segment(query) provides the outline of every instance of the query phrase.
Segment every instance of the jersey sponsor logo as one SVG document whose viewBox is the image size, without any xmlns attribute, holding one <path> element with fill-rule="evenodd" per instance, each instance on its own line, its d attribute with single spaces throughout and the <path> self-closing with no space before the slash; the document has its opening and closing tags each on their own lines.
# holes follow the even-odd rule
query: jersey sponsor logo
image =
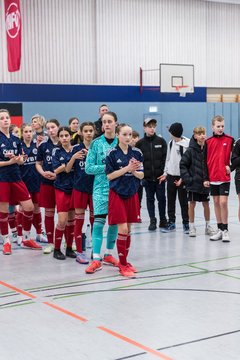
<svg viewBox="0 0 240 360">
<path fill-rule="evenodd" d="M 158 148 L 162 148 L 162 147 L 161 143 L 160 145 L 156 145 L 153 147 Z"/>
</svg>

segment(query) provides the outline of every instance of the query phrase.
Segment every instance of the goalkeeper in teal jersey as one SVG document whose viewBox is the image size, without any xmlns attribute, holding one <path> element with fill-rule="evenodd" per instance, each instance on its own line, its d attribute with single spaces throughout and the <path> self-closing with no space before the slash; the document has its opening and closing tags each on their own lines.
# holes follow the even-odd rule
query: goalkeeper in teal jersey
<svg viewBox="0 0 240 360">
<path fill-rule="evenodd" d="M 97 138 L 92 142 L 86 159 L 85 170 L 87 174 L 94 175 L 93 196 L 94 221 L 92 234 L 93 252 L 93 261 L 86 269 L 86 273 L 90 274 L 102 269 L 101 258 L 100 254 L 103 238 L 103 230 L 108 212 L 109 181 L 105 173 L 105 160 L 110 150 L 116 146 L 118 141 L 115 134 L 117 123 L 117 115 L 113 112 L 106 112 L 102 118 L 102 123 L 104 134 Z M 116 241 L 118 230 L 116 225 L 110 225 L 107 234 L 107 238 L 106 251 L 103 258 L 103 263 L 112 266 L 118 267 L 118 260 L 111 255 Z"/>
</svg>

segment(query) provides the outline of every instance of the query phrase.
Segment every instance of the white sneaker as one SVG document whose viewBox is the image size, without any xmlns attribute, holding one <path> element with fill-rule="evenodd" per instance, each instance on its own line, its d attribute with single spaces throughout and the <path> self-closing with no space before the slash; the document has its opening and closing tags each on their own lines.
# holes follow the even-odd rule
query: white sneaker
<svg viewBox="0 0 240 360">
<path fill-rule="evenodd" d="M 229 234 L 228 230 L 224 230 L 222 233 L 222 241 L 225 242 L 230 242 Z"/>
<path fill-rule="evenodd" d="M 209 240 L 214 241 L 222 240 L 222 236 L 223 234 L 222 230 L 218 229 L 217 233 L 213 235 L 209 238 Z"/>
<path fill-rule="evenodd" d="M 48 243 L 48 240 L 46 235 L 42 230 L 42 233 L 41 234 L 37 234 L 36 237 L 36 241 L 42 243 Z"/>
<path fill-rule="evenodd" d="M 43 253 L 46 254 L 51 254 L 49 253 L 53 252 L 54 248 L 54 244 L 51 243 L 49 244 L 44 248 Z"/>
<path fill-rule="evenodd" d="M 191 227 L 190 226 L 189 233 L 189 237 L 196 237 L 196 230 L 195 226 Z"/>
<path fill-rule="evenodd" d="M 18 236 L 16 232 L 14 232 L 13 234 L 12 232 L 11 239 L 12 244 L 13 243 L 17 243 Z"/>
<path fill-rule="evenodd" d="M 214 235 L 218 232 L 211 226 L 211 225 L 207 225 L 205 228 L 205 235 L 211 235 L 209 236 Z"/>
</svg>

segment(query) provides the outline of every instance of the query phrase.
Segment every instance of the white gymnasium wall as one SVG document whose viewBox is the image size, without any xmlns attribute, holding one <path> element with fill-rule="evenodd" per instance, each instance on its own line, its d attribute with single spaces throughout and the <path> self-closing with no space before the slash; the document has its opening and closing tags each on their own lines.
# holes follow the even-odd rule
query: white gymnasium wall
<svg viewBox="0 0 240 360">
<path fill-rule="evenodd" d="M 2 46 L 0 57 L 0 82 L 24 83 L 99 84 L 139 85 L 139 67 L 146 69 L 153 69 L 158 68 L 160 62 L 167 63 L 182 63 L 195 64 L 195 86 L 224 87 L 239 87 L 240 77 L 238 66 L 240 54 L 239 37 L 240 31 L 240 5 L 213 3 L 197 0 L 20 0 L 23 24 L 22 64 L 20 72 L 8 73 L 7 66 L 6 42 L 4 27 L 4 1 L 0 0 L 0 10 L 1 16 L 0 35 Z M 159 85 L 159 80 L 158 72 L 146 73 L 145 84 Z"/>
</svg>

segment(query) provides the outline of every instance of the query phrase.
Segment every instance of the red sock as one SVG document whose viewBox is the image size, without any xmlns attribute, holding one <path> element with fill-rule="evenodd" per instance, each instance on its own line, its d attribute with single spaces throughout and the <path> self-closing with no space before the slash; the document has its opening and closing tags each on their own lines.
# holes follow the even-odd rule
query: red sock
<svg viewBox="0 0 240 360">
<path fill-rule="evenodd" d="M 46 234 L 48 239 L 48 243 L 53 243 L 54 241 L 54 211 L 50 211 L 46 209 L 45 212 L 45 226 Z"/>
<path fill-rule="evenodd" d="M 127 242 L 126 243 L 127 247 L 126 249 L 127 257 L 129 252 L 131 241 L 131 235 L 132 234 L 128 233 L 127 238 Z"/>
<path fill-rule="evenodd" d="M 4 237 L 4 235 L 8 235 L 8 213 L 0 212 L 0 225 L 1 233 Z"/>
<path fill-rule="evenodd" d="M 67 247 L 70 248 L 72 247 L 74 235 L 74 219 L 70 220 L 68 220 L 65 230 L 65 235 Z"/>
<path fill-rule="evenodd" d="M 16 232 L 16 223 L 15 212 L 11 213 L 9 213 L 8 216 L 8 222 L 11 229 L 15 229 Z"/>
<path fill-rule="evenodd" d="M 127 234 L 122 234 L 118 233 L 118 235 L 117 242 L 116 242 L 119 259 L 121 265 L 127 265 Z"/>
<path fill-rule="evenodd" d="M 64 229 L 61 229 L 57 224 L 55 231 L 55 244 L 54 248 L 57 250 L 60 250 L 61 246 L 62 239 L 64 231 Z"/>
<path fill-rule="evenodd" d="M 19 211 L 17 213 L 17 228 L 18 236 L 22 236 L 23 235 L 22 233 L 22 229 L 23 213 Z"/>
<path fill-rule="evenodd" d="M 84 214 L 77 214 L 76 213 L 75 218 L 74 234 L 76 246 L 77 252 L 82 253 L 82 229 L 84 221 Z"/>
<path fill-rule="evenodd" d="M 23 220 L 22 224 L 23 226 L 23 231 L 28 231 L 28 233 L 31 229 L 32 222 L 33 218 L 33 211 L 23 211 Z"/>
<path fill-rule="evenodd" d="M 37 213 L 33 213 L 33 224 L 36 230 L 37 235 L 38 234 L 41 234 L 42 228 L 42 220 L 41 213 L 40 211 Z"/>
</svg>

